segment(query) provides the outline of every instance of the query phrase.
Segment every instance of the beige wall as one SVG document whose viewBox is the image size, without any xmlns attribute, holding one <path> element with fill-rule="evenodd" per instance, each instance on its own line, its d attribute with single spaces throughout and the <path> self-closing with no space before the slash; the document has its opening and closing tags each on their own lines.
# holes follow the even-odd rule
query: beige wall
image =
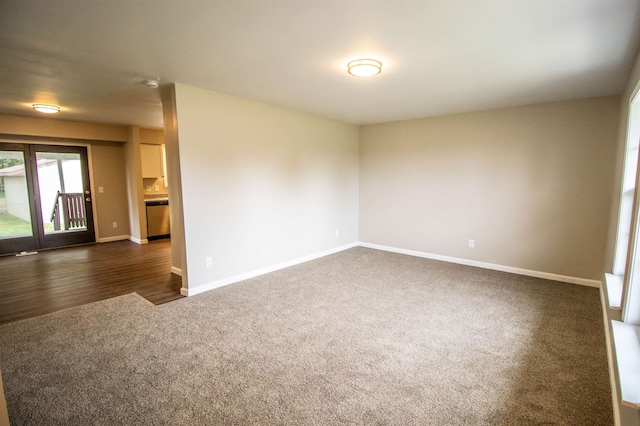
<svg viewBox="0 0 640 426">
<path fill-rule="evenodd" d="M 127 129 L 125 126 L 69 121 L 49 118 L 41 118 L 0 114 L 0 134 L 31 136 L 47 138 L 56 138 L 75 139 L 89 141 L 108 141 L 125 142 L 127 139 Z"/>
<path fill-rule="evenodd" d="M 140 142 L 146 144 L 162 145 L 165 143 L 164 138 L 164 130 L 160 129 L 154 129 L 140 128 Z"/>
<path fill-rule="evenodd" d="M 176 84 L 175 88 L 185 234 L 189 288 L 309 255 L 358 241 L 358 127 L 277 107 Z M 212 257 L 213 268 L 205 268 L 205 257 Z"/>
<path fill-rule="evenodd" d="M 9 426 L 9 421 L 8 412 L 6 404 L 6 400 L 4 390 L 2 379 L 2 374 L 0 371 L 0 426 Z"/>
<path fill-rule="evenodd" d="M 95 143 L 91 145 L 94 183 L 95 192 L 94 198 L 98 212 L 98 221 L 96 225 L 100 238 L 104 238 L 130 235 L 128 211 L 127 191 L 124 162 L 124 150 L 122 144 Z M 102 193 L 98 192 L 99 187 L 104 188 Z M 113 222 L 117 222 L 117 228 L 113 228 Z"/>
<path fill-rule="evenodd" d="M 360 133 L 360 241 L 364 242 L 542 272 L 588 279 L 601 279 L 607 232 L 616 143 L 619 96 L 543 104 L 383 124 L 362 126 Z M 469 239 L 475 240 L 475 248 L 468 248 Z"/>
<path fill-rule="evenodd" d="M 146 243 L 147 234 L 146 225 L 146 207 L 144 202 L 140 144 L 140 128 L 136 126 L 130 126 L 128 129 L 128 137 L 124 149 L 126 183 L 128 192 L 128 198 L 130 234 L 133 241 L 140 243 Z"/>
<path fill-rule="evenodd" d="M 168 193 L 169 201 L 171 236 L 172 271 L 182 275 L 182 287 L 188 290 L 188 274 L 186 258 L 186 251 L 184 233 L 184 213 L 182 198 L 182 185 L 180 153 L 178 135 L 175 90 L 175 85 L 165 86 L 162 91 L 163 109 L 164 136 L 166 152 L 166 163 L 168 184 L 171 189 Z"/>
<path fill-rule="evenodd" d="M 143 178 L 143 195 L 147 195 L 168 194 L 168 187 L 165 187 L 165 182 L 164 178 Z M 150 187 L 150 190 L 147 190 L 147 187 Z M 155 189 L 157 185 L 157 190 Z"/>
</svg>

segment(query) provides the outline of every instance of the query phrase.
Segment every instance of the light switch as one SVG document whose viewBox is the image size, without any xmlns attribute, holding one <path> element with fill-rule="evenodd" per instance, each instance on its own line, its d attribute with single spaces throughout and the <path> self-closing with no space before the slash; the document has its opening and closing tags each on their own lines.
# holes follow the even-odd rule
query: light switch
<svg viewBox="0 0 640 426">
<path fill-rule="evenodd" d="M 155 187 L 154 187 L 156 192 L 159 191 L 159 185 L 155 185 Z"/>
<path fill-rule="evenodd" d="M 146 189 L 149 193 L 151 190 L 151 186 L 147 186 Z"/>
<path fill-rule="evenodd" d="M 104 188 L 101 186 L 98 187 L 98 192 L 100 193 L 104 193 Z"/>
</svg>

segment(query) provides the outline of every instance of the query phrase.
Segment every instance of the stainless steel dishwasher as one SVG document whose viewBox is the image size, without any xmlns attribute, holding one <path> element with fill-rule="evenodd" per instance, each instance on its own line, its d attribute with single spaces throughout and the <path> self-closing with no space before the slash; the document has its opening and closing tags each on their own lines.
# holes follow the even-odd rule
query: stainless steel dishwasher
<svg viewBox="0 0 640 426">
<path fill-rule="evenodd" d="M 153 199 L 145 201 L 146 205 L 147 219 L 147 235 L 149 240 L 170 237 L 169 203 L 167 199 Z"/>
</svg>

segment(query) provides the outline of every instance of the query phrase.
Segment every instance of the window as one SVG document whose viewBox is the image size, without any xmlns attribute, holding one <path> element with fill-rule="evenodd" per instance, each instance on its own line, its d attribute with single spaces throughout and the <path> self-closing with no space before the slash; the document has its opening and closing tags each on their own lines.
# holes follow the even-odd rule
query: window
<svg viewBox="0 0 640 426">
<path fill-rule="evenodd" d="M 622 321 L 640 326 L 640 257 L 640 214 L 640 198 L 636 193 L 638 175 L 637 171 L 640 134 L 640 96 L 636 93 L 630 105 L 624 168 L 616 250 L 614 262 L 614 274 L 619 275 L 624 272 L 621 306 L 622 306 Z"/>
<path fill-rule="evenodd" d="M 622 184 L 620 206 L 618 221 L 618 226 L 613 271 L 613 275 L 624 275 L 627 259 L 633 207 L 634 193 L 636 182 L 637 169 L 640 140 L 640 96 L 636 95 L 630 105 L 629 118 Z"/>
</svg>

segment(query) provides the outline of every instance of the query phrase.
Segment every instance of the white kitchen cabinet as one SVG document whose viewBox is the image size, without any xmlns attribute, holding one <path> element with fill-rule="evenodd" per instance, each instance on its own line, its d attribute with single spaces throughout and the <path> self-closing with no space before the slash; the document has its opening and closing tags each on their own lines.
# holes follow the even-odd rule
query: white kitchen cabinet
<svg viewBox="0 0 640 426">
<path fill-rule="evenodd" d="M 142 171 L 142 178 L 159 178 L 164 176 L 163 168 L 162 149 L 162 145 L 141 144 L 140 147 L 141 151 Z"/>
</svg>

